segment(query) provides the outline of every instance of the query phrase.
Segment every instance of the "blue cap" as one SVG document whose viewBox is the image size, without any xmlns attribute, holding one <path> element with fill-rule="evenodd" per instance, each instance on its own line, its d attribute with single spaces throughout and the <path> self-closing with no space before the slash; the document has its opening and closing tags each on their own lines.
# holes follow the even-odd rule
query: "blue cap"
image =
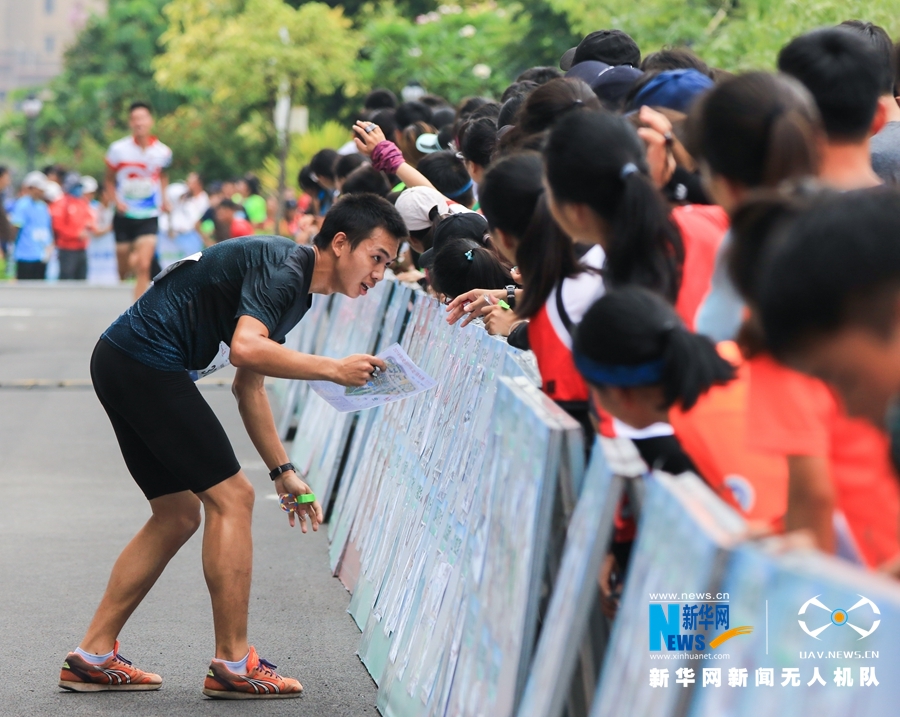
<svg viewBox="0 0 900 717">
<path fill-rule="evenodd" d="M 661 72 L 651 79 L 645 86 L 640 89 L 630 103 L 632 109 L 637 109 L 644 105 L 662 107 L 686 113 L 698 96 L 713 87 L 714 83 L 709 77 L 694 69 L 680 69 Z"/>
</svg>

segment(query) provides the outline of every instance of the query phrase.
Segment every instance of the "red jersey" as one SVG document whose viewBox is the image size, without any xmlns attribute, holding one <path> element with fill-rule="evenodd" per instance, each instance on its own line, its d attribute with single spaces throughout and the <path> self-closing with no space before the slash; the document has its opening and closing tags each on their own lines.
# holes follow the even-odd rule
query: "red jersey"
<svg viewBox="0 0 900 717">
<path fill-rule="evenodd" d="M 694 330 L 694 319 L 699 307 L 710 288 L 717 254 L 721 243 L 729 227 L 729 219 L 727 213 L 718 205 L 687 205 L 674 208 L 671 213 L 671 217 L 678 227 L 682 237 L 685 253 L 682 282 L 675 307 L 677 312 L 689 329 Z"/>
<path fill-rule="evenodd" d="M 68 250 L 82 250 L 87 248 L 88 240 L 88 233 L 94 226 L 94 214 L 89 204 L 85 199 L 67 194 L 50 206 L 50 210 L 56 245 L 59 249 Z"/>
</svg>

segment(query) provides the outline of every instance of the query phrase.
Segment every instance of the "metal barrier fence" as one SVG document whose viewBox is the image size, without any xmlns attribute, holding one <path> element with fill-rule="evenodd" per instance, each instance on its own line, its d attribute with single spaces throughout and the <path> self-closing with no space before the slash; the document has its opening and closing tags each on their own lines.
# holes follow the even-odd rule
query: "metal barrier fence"
<svg viewBox="0 0 900 717">
<path fill-rule="evenodd" d="M 378 709 L 391 717 L 486 715 L 493 717 L 651 717 L 708 717 L 795 714 L 880 716 L 894 714 L 900 701 L 900 652 L 892 638 L 900 617 L 900 586 L 816 552 L 791 549 L 782 537 L 748 543 L 745 523 L 696 477 L 649 473 L 629 441 L 599 439 L 585 472 L 581 427 L 536 388 L 527 359 L 478 327 L 447 326 L 444 307 L 420 293 L 387 281 L 362 302 L 336 297 L 317 302 L 288 344 L 301 350 L 334 356 L 377 351 L 398 340 L 412 359 L 439 382 L 433 391 L 358 414 L 339 414 L 297 382 L 276 382 L 282 433 L 297 419 L 292 461 L 304 468 L 317 496 L 334 501 L 329 524 L 331 568 L 352 594 L 349 612 L 363 633 L 358 654 L 379 687 Z M 625 492 L 641 517 L 618 613 L 611 625 L 598 610 L 598 571 L 612 539 L 616 506 Z"/>
</svg>

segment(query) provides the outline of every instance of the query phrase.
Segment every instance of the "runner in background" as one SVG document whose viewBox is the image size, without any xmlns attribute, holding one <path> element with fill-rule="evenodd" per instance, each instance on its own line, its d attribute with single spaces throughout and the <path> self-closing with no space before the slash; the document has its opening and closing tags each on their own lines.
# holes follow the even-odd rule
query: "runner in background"
<svg viewBox="0 0 900 717">
<path fill-rule="evenodd" d="M 134 299 L 139 298 L 150 285 L 150 272 L 155 250 L 158 231 L 158 218 L 161 212 L 170 211 L 164 194 L 167 183 L 165 171 L 172 161 L 172 151 L 151 134 L 153 118 L 150 106 L 142 102 L 135 102 L 130 106 L 129 119 L 132 135 L 114 142 L 106 154 L 106 193 L 115 202 L 116 212 L 113 223 L 120 280 L 133 273 L 136 280 Z"/>
</svg>

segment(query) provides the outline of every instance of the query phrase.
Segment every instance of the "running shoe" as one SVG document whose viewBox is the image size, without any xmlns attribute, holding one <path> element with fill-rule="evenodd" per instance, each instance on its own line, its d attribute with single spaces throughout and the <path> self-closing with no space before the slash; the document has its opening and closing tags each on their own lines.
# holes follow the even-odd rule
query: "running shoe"
<svg viewBox="0 0 900 717">
<path fill-rule="evenodd" d="M 219 661 L 212 661 L 202 691 L 205 696 L 221 699 L 274 699 L 299 697 L 303 689 L 298 680 L 280 676 L 276 671 L 276 666 L 259 657 L 254 647 L 250 646 L 246 675 L 235 674 Z"/>
<path fill-rule="evenodd" d="M 61 670 L 59 684 L 63 689 L 78 692 L 121 691 L 143 691 L 156 690 L 161 687 L 162 679 L 159 675 L 143 671 L 133 666 L 131 662 L 118 654 L 120 642 L 116 641 L 112 656 L 100 665 L 93 665 L 74 652 L 68 654 Z"/>
</svg>

